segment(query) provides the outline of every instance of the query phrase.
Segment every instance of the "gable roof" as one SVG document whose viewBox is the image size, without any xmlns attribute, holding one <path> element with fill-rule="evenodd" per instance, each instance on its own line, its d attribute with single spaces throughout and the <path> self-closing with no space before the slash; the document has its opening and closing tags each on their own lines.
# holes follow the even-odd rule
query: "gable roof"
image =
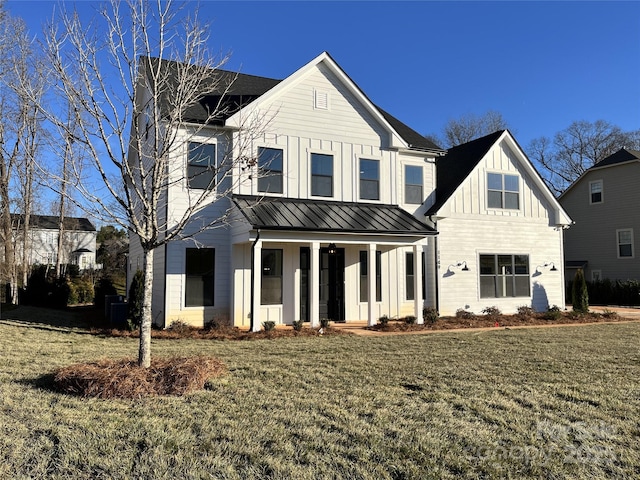
<svg viewBox="0 0 640 480">
<path fill-rule="evenodd" d="M 436 231 L 396 205 L 352 203 L 285 198 L 256 197 L 235 195 L 232 200 L 252 227 L 267 230 L 277 230 L 321 232 L 388 234 L 420 236 L 435 235 Z"/>
<path fill-rule="evenodd" d="M 433 206 L 429 208 L 425 215 L 430 216 L 437 216 L 442 207 L 447 203 L 460 186 L 494 146 L 502 142 L 506 142 L 508 146 L 521 159 L 520 166 L 529 175 L 533 182 L 556 212 L 555 225 L 571 225 L 571 220 L 517 142 L 508 130 L 500 130 L 491 134 L 452 148 L 442 157 L 436 158 L 436 201 Z"/>
<path fill-rule="evenodd" d="M 458 146 L 450 148 L 445 155 L 436 159 L 436 203 L 428 210 L 427 215 L 433 215 L 442 207 L 453 194 L 458 187 L 466 178 L 505 131 L 506 130 L 500 130 L 484 137 L 479 138 Z"/>
<path fill-rule="evenodd" d="M 592 170 L 604 167 L 615 165 L 632 161 L 640 161 L 640 151 L 631 150 L 629 149 L 623 148 L 618 151 L 602 160 L 594 165 L 588 170 Z"/>
<path fill-rule="evenodd" d="M 562 199 L 568 192 L 572 190 L 574 186 L 581 182 L 582 178 L 590 172 L 604 168 L 615 166 L 636 161 L 640 161 L 640 151 L 623 148 L 622 149 L 603 159 L 582 173 L 565 191 L 560 194 L 559 199 Z"/>
<path fill-rule="evenodd" d="M 31 214 L 29 224 L 32 229 L 58 230 L 59 222 L 59 216 L 48 216 Z M 87 218 L 79 217 L 64 217 L 63 226 L 66 231 L 85 231 L 89 232 L 96 231 L 95 226 Z M 11 214 L 11 219 L 13 227 L 16 228 L 19 223 L 24 223 L 24 214 Z"/>
<path fill-rule="evenodd" d="M 241 109 L 249 106 L 259 99 L 263 100 L 274 91 L 283 89 L 319 63 L 325 63 L 332 72 L 337 75 L 347 87 L 374 117 L 389 131 L 400 139 L 406 148 L 428 151 L 440 154 L 444 151 L 432 142 L 387 112 L 373 104 L 364 93 L 337 64 L 326 51 L 283 80 L 244 74 L 221 69 L 207 69 L 211 79 L 205 84 L 209 87 L 213 86 L 213 92 L 204 96 L 201 101 L 184 112 L 185 121 L 201 123 L 207 120 L 209 111 L 219 111 L 220 115 L 211 123 L 215 125 L 239 126 L 239 121 L 233 117 Z M 171 89 L 178 89 L 178 68 L 185 65 L 177 62 L 151 57 L 144 57 L 152 67 L 157 67 L 160 61 L 168 71 Z M 171 99 L 169 92 L 164 92 L 160 97 L 160 110 L 162 114 L 169 111 Z"/>
</svg>

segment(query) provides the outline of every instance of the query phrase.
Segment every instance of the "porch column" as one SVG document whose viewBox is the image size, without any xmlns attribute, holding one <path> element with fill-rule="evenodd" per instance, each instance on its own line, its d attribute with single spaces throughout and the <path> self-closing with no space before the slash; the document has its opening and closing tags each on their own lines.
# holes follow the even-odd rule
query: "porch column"
<svg viewBox="0 0 640 480">
<path fill-rule="evenodd" d="M 261 252 L 262 246 L 262 240 L 258 240 L 253 246 L 252 284 L 251 286 L 252 290 L 252 297 L 251 313 L 252 317 L 251 328 L 253 332 L 257 332 L 261 330 L 260 308 L 261 304 L 261 287 L 262 265 L 262 256 Z"/>
<path fill-rule="evenodd" d="M 367 278 L 368 282 L 368 325 L 371 326 L 376 325 L 377 321 L 375 317 L 376 291 L 376 244 L 374 243 L 369 244 L 368 259 L 368 274 Z"/>
<path fill-rule="evenodd" d="M 422 297 L 422 292 L 423 288 L 422 283 L 423 272 L 424 266 L 422 260 L 422 245 L 413 245 L 413 254 L 414 286 L 414 307 L 416 320 L 418 324 L 424 324 L 423 311 L 422 313 L 424 301 Z"/>
<path fill-rule="evenodd" d="M 319 311 L 319 299 L 320 289 L 319 285 L 320 277 L 320 242 L 310 242 L 310 250 L 311 256 L 310 260 L 309 283 L 310 322 L 312 328 L 316 328 L 320 326 Z"/>
</svg>

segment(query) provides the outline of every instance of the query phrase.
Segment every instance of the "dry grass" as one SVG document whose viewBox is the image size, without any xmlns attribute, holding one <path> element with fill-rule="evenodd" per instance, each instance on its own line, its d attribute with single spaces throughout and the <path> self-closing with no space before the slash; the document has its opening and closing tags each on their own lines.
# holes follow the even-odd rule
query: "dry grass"
<svg viewBox="0 0 640 480">
<path fill-rule="evenodd" d="M 56 388 L 63 392 L 75 394 L 85 397 L 108 398 L 138 398 L 161 395 L 184 395 L 203 389 L 207 380 L 223 375 L 226 369 L 223 363 L 214 357 L 206 356 L 193 356 L 181 358 L 167 358 L 153 359 L 150 369 L 140 368 L 135 360 L 102 360 L 97 362 L 76 364 L 60 368 L 55 372 L 54 381 Z"/>
</svg>

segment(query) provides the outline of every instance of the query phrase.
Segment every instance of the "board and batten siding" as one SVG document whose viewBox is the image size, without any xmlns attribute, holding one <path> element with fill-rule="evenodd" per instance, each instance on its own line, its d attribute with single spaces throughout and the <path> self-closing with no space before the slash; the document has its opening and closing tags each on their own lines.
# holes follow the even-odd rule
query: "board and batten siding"
<svg viewBox="0 0 640 480">
<path fill-rule="evenodd" d="M 585 275 L 587 280 L 592 280 L 592 271 L 600 271 L 601 277 L 615 280 L 640 279 L 640 188 L 640 162 L 630 162 L 589 171 L 569 190 L 560 198 L 560 202 L 575 223 L 565 232 L 565 260 L 570 261 L 588 261 Z M 617 229 L 633 229 L 633 258 L 618 258 Z M 598 180 L 603 181 L 602 203 L 590 204 L 590 183 Z"/>
</svg>

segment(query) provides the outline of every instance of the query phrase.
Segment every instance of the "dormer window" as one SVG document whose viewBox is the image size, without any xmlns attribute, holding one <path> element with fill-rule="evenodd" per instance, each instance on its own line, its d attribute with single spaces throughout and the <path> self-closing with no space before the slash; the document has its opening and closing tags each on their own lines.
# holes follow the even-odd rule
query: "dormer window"
<svg viewBox="0 0 640 480">
<path fill-rule="evenodd" d="M 590 193 L 590 204 L 598 204 L 603 202 L 603 180 L 597 180 L 589 183 Z"/>
<path fill-rule="evenodd" d="M 519 210 L 519 177 L 514 175 L 495 173 L 487 173 L 487 204 L 488 208 L 510 209 Z"/>
</svg>

